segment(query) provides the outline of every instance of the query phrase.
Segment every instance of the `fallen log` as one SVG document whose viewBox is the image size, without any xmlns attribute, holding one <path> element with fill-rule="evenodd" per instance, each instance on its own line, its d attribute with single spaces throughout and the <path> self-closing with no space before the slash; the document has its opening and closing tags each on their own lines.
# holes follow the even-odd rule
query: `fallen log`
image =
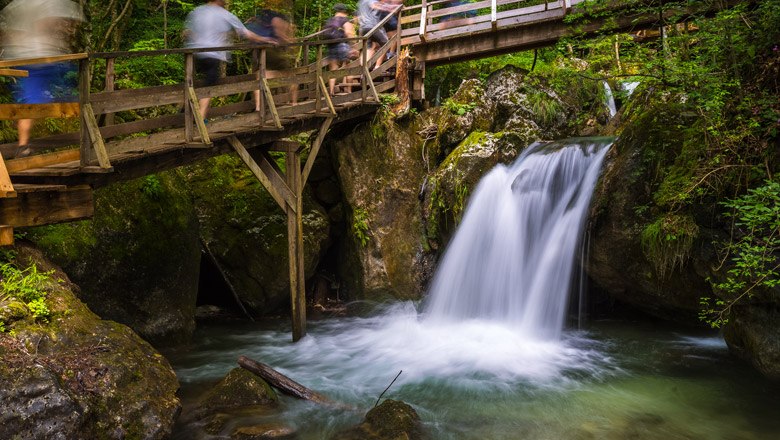
<svg viewBox="0 0 780 440">
<path fill-rule="evenodd" d="M 344 406 L 298 383 L 267 365 L 256 361 L 245 356 L 240 356 L 238 362 L 241 367 L 253 373 L 266 381 L 272 386 L 278 389 L 284 394 L 301 399 L 332 406 Z"/>
</svg>

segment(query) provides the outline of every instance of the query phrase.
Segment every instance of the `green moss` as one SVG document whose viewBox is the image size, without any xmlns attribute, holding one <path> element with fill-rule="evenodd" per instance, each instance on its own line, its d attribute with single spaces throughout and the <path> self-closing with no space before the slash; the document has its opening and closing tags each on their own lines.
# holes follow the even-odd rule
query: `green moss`
<svg viewBox="0 0 780 440">
<path fill-rule="evenodd" d="M 641 240 L 644 253 L 653 265 L 658 274 L 662 279 L 669 275 L 676 267 L 682 267 L 688 258 L 694 241 L 698 235 L 700 229 L 692 217 L 688 215 L 667 214 L 649 225 L 642 231 Z"/>
</svg>

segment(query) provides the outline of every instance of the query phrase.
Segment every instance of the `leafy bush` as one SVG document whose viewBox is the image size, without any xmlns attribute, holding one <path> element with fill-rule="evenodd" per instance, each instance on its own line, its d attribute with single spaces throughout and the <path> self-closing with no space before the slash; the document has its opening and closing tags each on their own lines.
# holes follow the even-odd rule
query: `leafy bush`
<svg viewBox="0 0 780 440">
<path fill-rule="evenodd" d="M 725 281 L 712 283 L 714 290 L 721 295 L 723 299 L 702 298 L 701 303 L 703 307 L 699 317 L 714 327 L 719 327 L 728 322 L 728 316 L 733 305 L 746 298 L 750 298 L 761 288 L 769 289 L 780 286 L 780 180 L 765 181 L 763 186 L 751 190 L 743 196 L 720 203 L 731 210 L 727 215 L 734 220 L 734 239 L 721 245 L 727 256 L 729 267 Z"/>
<path fill-rule="evenodd" d="M 30 314 L 37 321 L 47 322 L 51 314 L 46 302 L 47 291 L 51 284 L 53 271 L 45 272 L 40 272 L 35 264 L 21 270 L 12 262 L 0 263 L 0 281 L 2 281 L 2 290 L 0 290 L 0 331 L 4 331 L 11 321 L 21 319 Z"/>
</svg>

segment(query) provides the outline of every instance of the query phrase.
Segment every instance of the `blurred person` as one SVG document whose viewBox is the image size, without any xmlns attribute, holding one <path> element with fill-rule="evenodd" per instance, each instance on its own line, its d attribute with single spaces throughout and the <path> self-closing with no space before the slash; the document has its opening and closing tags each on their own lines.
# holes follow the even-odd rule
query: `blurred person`
<svg viewBox="0 0 780 440">
<path fill-rule="evenodd" d="M 286 44 L 294 42 L 294 26 L 286 15 L 269 9 L 262 9 L 245 23 L 248 29 L 258 35 L 271 40 L 278 44 Z M 285 48 L 274 48 L 266 51 L 266 78 L 273 78 L 284 76 L 284 71 L 293 68 L 293 55 L 289 47 Z M 294 84 L 289 87 L 290 99 L 292 106 L 297 104 L 299 85 Z M 260 91 L 255 91 L 256 112 L 260 110 Z"/>
<path fill-rule="evenodd" d="M 197 7 L 186 17 L 184 35 L 186 48 L 204 48 L 229 46 L 231 42 L 231 36 L 234 34 L 243 39 L 258 43 L 276 44 L 276 41 L 269 38 L 260 36 L 249 30 L 245 26 L 235 15 L 226 10 L 228 0 L 210 0 L 205 4 Z M 209 51 L 194 53 L 196 71 L 204 76 L 207 86 L 215 85 L 220 78 L 222 62 L 228 62 L 228 51 Z M 208 96 L 199 100 L 201 116 L 206 119 L 211 100 Z"/>
<path fill-rule="evenodd" d="M 327 32 L 326 39 L 333 40 L 356 37 L 355 27 L 347 13 L 347 7 L 342 3 L 336 3 L 333 8 L 335 13 L 326 23 L 325 28 Z M 347 42 L 332 43 L 328 45 L 328 53 L 327 58 L 330 71 L 338 69 L 348 62 L 357 58 L 358 52 Z M 329 79 L 329 90 L 331 95 L 335 95 L 335 91 L 336 77 Z M 350 79 L 345 77 L 343 81 L 345 85 Z"/>
<path fill-rule="evenodd" d="M 80 6 L 76 3 L 68 0 L 13 0 L 0 13 L 3 24 L 3 47 L 2 58 L 7 59 L 53 57 L 72 53 L 71 47 L 78 24 L 84 19 Z M 77 101 L 77 90 L 78 78 L 76 65 L 71 62 L 26 65 L 15 67 L 28 72 L 28 76 L 17 78 L 12 90 L 14 102 L 20 104 L 40 104 Z M 32 128 L 34 123 L 34 119 L 21 119 L 17 121 L 18 135 L 18 149 L 15 157 L 23 157 L 29 155 L 31 151 L 28 145 Z"/>
<path fill-rule="evenodd" d="M 402 4 L 402 0 L 380 0 L 378 13 L 380 21 L 386 17 L 398 6 Z M 392 40 L 397 32 L 398 26 L 398 15 L 393 15 L 383 26 L 386 32 L 388 40 Z M 388 51 L 386 59 L 388 60 L 394 56 L 394 52 Z"/>
<path fill-rule="evenodd" d="M 378 0 L 360 0 L 357 6 L 357 13 L 360 25 L 360 35 L 366 36 L 372 29 L 378 25 L 380 21 L 380 11 L 384 11 L 386 7 Z M 367 59 L 371 58 L 377 50 L 388 42 L 388 37 L 384 28 L 378 28 L 369 39 L 369 44 L 366 55 Z M 376 62 L 377 68 L 381 63 L 381 59 Z"/>
<path fill-rule="evenodd" d="M 440 21 L 443 25 L 443 29 L 451 27 L 454 21 L 460 19 L 467 20 L 461 23 L 461 25 L 466 25 L 471 24 L 472 18 L 476 16 L 477 13 L 476 9 L 447 15 L 442 17 Z M 469 0 L 452 0 L 444 2 L 441 8 L 448 8 L 461 6 L 472 2 Z"/>
</svg>

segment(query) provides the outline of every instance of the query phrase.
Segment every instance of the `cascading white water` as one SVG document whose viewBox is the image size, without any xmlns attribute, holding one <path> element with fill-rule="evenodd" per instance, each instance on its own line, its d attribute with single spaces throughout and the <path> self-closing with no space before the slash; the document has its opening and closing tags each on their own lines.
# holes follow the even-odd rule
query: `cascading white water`
<svg viewBox="0 0 780 440">
<path fill-rule="evenodd" d="M 610 114 L 610 118 L 612 118 L 616 115 L 617 111 L 616 105 L 613 92 L 607 81 L 602 81 L 603 87 L 605 92 L 606 100 L 606 104 L 608 108 Z"/>
<path fill-rule="evenodd" d="M 480 319 L 507 323 L 519 329 L 526 337 L 539 340 L 556 340 L 561 336 L 575 265 L 575 259 L 592 193 L 611 139 L 572 139 L 553 143 L 532 145 L 510 166 L 497 166 L 483 178 L 474 191 L 460 225 L 440 263 L 431 286 L 425 319 L 432 321 L 458 321 Z"/>
</svg>

